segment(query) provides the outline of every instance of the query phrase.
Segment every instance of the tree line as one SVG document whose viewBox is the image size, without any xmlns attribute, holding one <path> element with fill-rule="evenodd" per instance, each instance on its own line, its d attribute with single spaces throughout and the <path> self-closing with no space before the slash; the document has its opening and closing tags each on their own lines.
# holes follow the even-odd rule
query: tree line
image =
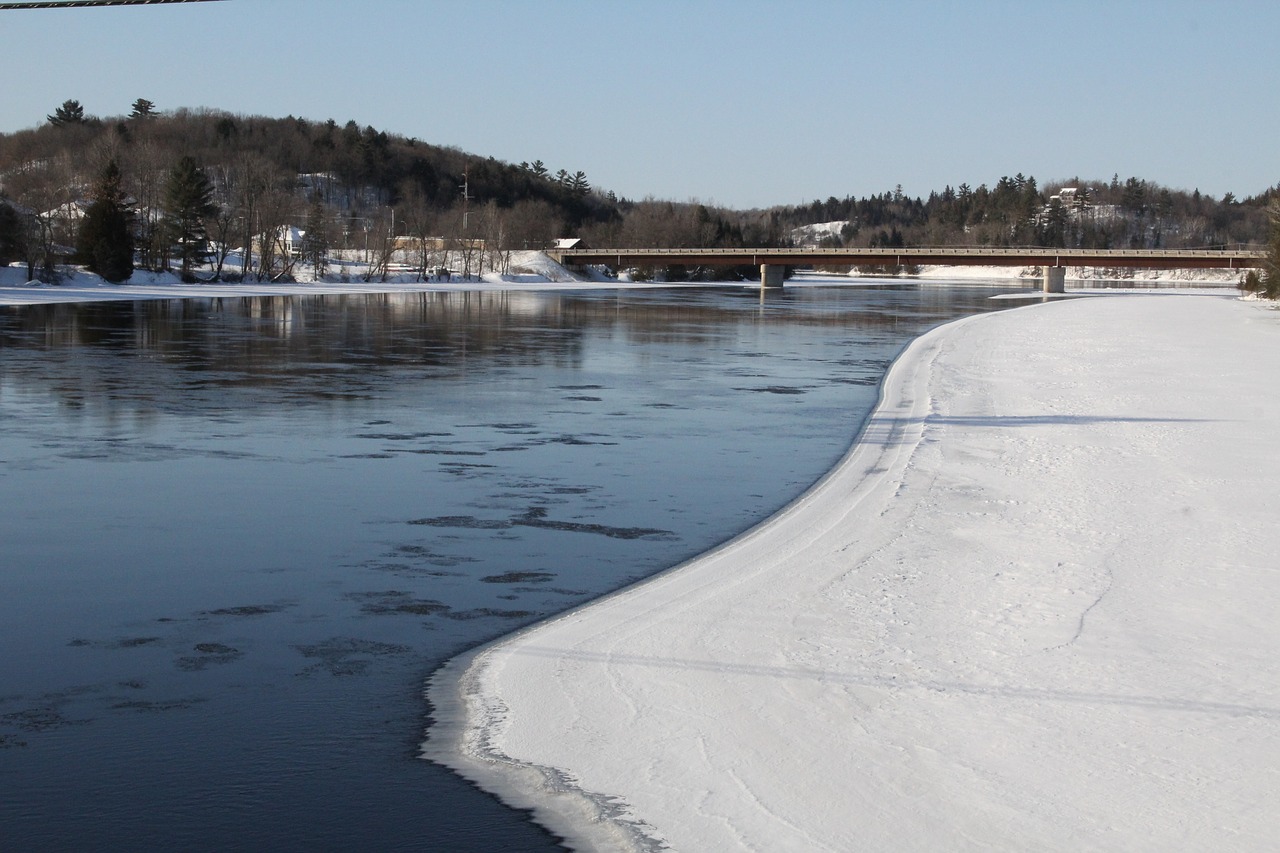
<svg viewBox="0 0 1280 853">
<path fill-rule="evenodd" d="M 1219 199 L 1194 191 L 1172 189 L 1139 178 L 1055 181 L 1041 187 L 1035 178 L 1020 175 L 1002 177 L 993 185 L 947 187 L 923 199 L 906 197 L 900 188 L 862 198 L 847 197 L 780 209 L 780 217 L 789 228 L 816 222 L 844 222 L 838 237 L 828 238 L 828 243 L 854 247 L 930 245 L 1022 246 L 1069 248 L 1194 248 L 1265 242 L 1270 228 L 1266 207 L 1277 195 L 1278 187 L 1242 200 L 1229 193 Z"/>
<path fill-rule="evenodd" d="M 180 269 L 188 277 L 198 265 L 211 265 L 214 277 L 288 277 L 294 257 L 284 250 L 283 229 L 306 224 L 307 249 L 319 258 L 326 250 L 363 250 L 384 275 L 388 256 L 415 236 L 462 247 L 545 248 L 552 239 L 619 216 L 617 199 L 594 190 L 583 171 L 551 173 L 540 161 L 518 166 L 358 125 L 237 115 L 218 111 L 181 109 L 164 115 L 147 99 L 137 99 L 129 116 L 101 119 L 88 115 L 77 101 L 65 101 L 40 127 L 0 136 L 0 262 L 26 260 L 34 276 L 52 275 L 58 261 L 69 259 L 120 276 L 122 265 L 98 264 L 104 241 L 121 232 L 117 223 L 104 232 L 101 220 L 110 206 L 122 207 L 112 217 L 127 219 L 137 266 L 149 269 Z M 227 262 L 231 247 L 244 249 L 236 265 Z"/>
<path fill-rule="evenodd" d="M 367 275 L 385 275 L 391 256 L 406 245 L 419 245 L 420 275 L 428 275 L 428 245 L 453 251 L 469 271 L 521 248 L 544 248 L 557 236 L 579 236 L 598 248 L 785 247 L 813 241 L 823 246 L 884 247 L 972 245 L 1101 248 L 1178 248 L 1266 242 L 1274 237 L 1269 207 L 1280 197 L 1280 187 L 1244 199 L 1169 188 L 1135 177 L 1041 183 L 1027 175 L 1003 176 L 992 185 L 947 187 L 924 198 L 907 196 L 899 186 L 883 193 L 747 211 L 649 198 L 634 202 L 593 186 L 583 171 L 552 170 L 539 160 L 511 164 L 348 122 L 246 116 L 213 110 L 159 111 L 153 102 L 139 97 L 128 116 L 102 119 L 88 115 L 79 101 L 65 101 L 39 127 L 0 136 L 0 262 L 25 261 L 35 277 L 52 275 L 59 260 L 73 259 L 115 281 L 133 266 L 218 277 L 289 277 L 294 261 L 304 259 L 322 272 L 333 253 L 363 252 Z M 805 240 L 802 228 L 815 223 L 838 223 L 817 240 Z M 290 225 L 303 231 L 303 245 L 288 248 L 283 235 Z M 709 270 L 665 269 L 668 278 L 699 278 Z"/>
</svg>

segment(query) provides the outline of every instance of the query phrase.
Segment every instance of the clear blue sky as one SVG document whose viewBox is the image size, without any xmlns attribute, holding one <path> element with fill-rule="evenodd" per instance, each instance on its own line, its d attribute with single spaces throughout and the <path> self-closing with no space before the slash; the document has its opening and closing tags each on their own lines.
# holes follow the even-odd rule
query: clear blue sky
<svg viewBox="0 0 1280 853">
<path fill-rule="evenodd" d="M 227 0 L 214 3 L 76 10 L 0 11 L 0 43 L 8 73 L 0 98 L 0 132 L 34 127 L 66 99 L 78 99 L 94 116 L 124 115 L 138 96 L 162 109 L 208 107 L 236 113 L 346 120 L 512 162 L 543 160 L 552 170 L 585 171 L 593 184 L 630 198 L 655 197 L 750 207 L 883 192 L 900 183 L 911 196 L 966 182 L 974 186 L 1020 172 L 1040 179 L 1136 177 L 1216 195 L 1253 195 L 1279 182 L 1280 3 L 1275 0 L 1076 0 L 962 0 L 807 0 L 633 0 Z"/>
</svg>

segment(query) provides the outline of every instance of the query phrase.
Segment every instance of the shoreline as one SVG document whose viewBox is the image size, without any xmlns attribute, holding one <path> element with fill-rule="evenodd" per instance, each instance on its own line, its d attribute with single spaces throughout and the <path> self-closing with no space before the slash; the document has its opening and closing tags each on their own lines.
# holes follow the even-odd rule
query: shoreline
<svg viewBox="0 0 1280 853">
<path fill-rule="evenodd" d="M 633 281 L 628 278 L 609 278 L 594 272 L 586 277 L 568 271 L 541 252 L 521 252 L 519 271 L 505 275 L 488 274 L 476 280 L 433 282 L 397 275 L 384 282 L 304 280 L 277 284 L 269 282 L 182 284 L 174 274 L 138 271 L 128 284 L 109 284 L 96 275 L 75 269 L 65 270 L 66 281 L 54 285 L 25 281 L 25 267 L 0 267 L 0 307 L 83 302 L 213 298 L 467 292 L 738 287 L 759 289 L 758 283 L 746 281 L 706 282 Z M 923 267 L 917 274 L 894 276 L 824 273 L 800 269 L 788 282 L 789 287 L 828 286 L 832 287 L 925 286 L 933 284 L 951 286 L 1005 284 L 1023 290 L 1039 290 L 1040 278 L 1015 267 Z M 1081 273 L 1089 270 L 1071 267 L 1069 295 L 1160 290 L 1234 292 L 1239 275 L 1234 271 L 1191 270 L 1139 271 L 1131 278 L 1103 279 Z"/>
<path fill-rule="evenodd" d="M 935 327 L 911 342 L 891 364 L 880 384 L 877 402 L 842 458 L 804 493 L 770 517 L 711 550 L 616 591 L 454 657 L 429 676 L 424 693 L 431 708 L 431 720 L 421 751 L 422 758 L 444 765 L 513 808 L 533 812 L 535 821 L 560 837 L 574 850 L 658 851 L 666 848 L 664 839 L 608 796 L 585 791 L 558 769 L 512 759 L 492 742 L 493 729 L 501 728 L 507 712 L 499 697 L 485 693 L 484 676 L 493 656 L 587 610 L 595 611 L 704 566 L 730 560 L 810 505 L 821 501 L 827 489 L 846 488 L 850 471 L 857 469 L 859 484 L 843 500 L 855 507 L 867 493 L 884 489 L 892 469 L 877 467 L 890 453 L 892 442 L 900 438 L 925 396 L 906 391 L 921 381 L 921 372 L 937 354 L 939 339 L 948 330 L 988 315 L 972 315 Z"/>
<path fill-rule="evenodd" d="M 880 444 L 901 435 L 907 413 L 897 407 L 911 404 L 903 386 L 919 382 L 919 370 L 928 364 L 927 356 L 936 354 L 937 339 L 945 330 L 987 315 L 972 315 L 933 328 L 911 342 L 886 370 L 875 406 L 842 458 L 803 494 L 771 516 L 720 545 L 661 572 L 450 659 L 429 676 L 424 692 L 431 709 L 427 738 L 421 746 L 421 757 L 449 768 L 513 808 L 532 812 L 535 821 L 560 837 L 574 850 L 603 850 L 647 853 L 667 849 L 665 840 L 610 796 L 585 791 L 560 769 L 513 759 L 494 744 L 490 735 L 502 726 L 508 712 L 498 697 L 485 693 L 484 676 L 494 656 L 538 633 L 575 618 L 584 611 L 596 611 L 708 564 L 729 560 L 812 503 L 821 500 L 825 489 L 839 487 L 832 481 L 847 478 L 849 469 L 858 468 L 862 482 L 851 499 L 855 506 L 861 499 L 857 492 L 883 489 L 889 469 L 877 470 L 876 463 L 888 450 Z M 899 401 L 887 411 L 886 399 Z"/>
<path fill-rule="evenodd" d="M 595 290 L 734 288 L 760 290 L 753 282 L 638 282 L 617 280 L 566 282 L 478 281 L 448 283 L 403 283 L 369 284 L 346 283 L 242 284 L 83 285 L 0 286 L 0 308 L 61 304 L 199 299 L 267 298 L 297 296 L 348 296 L 429 293 L 514 292 L 567 292 Z M 829 287 L 865 288 L 903 286 L 988 287 L 1006 282 L 1017 291 L 993 298 L 1016 299 L 1028 298 L 1173 293 L 1180 295 L 1211 295 L 1236 294 L 1235 286 L 1201 282 L 1157 283 L 1132 287 L 1116 281 L 1113 285 L 1072 287 L 1062 294 L 1046 294 L 1027 279 L 954 279 L 919 277 L 886 278 L 802 276 L 788 280 L 787 288 Z"/>
<path fill-rule="evenodd" d="M 471 281 L 450 283 L 387 283 L 381 284 L 309 282 L 275 285 L 265 283 L 225 284 L 102 285 L 98 286 L 57 285 L 0 287 L 0 307 L 115 301 L 148 301 L 174 299 L 247 298 L 296 296 L 348 296 L 416 293 L 448 293 L 516 291 L 568 291 L 631 288 L 635 289 L 702 285 L 635 283 L 612 284 L 592 281 L 574 282 L 504 282 Z"/>
<path fill-rule="evenodd" d="M 1141 597 L 1153 554 L 1182 568 L 1180 550 L 1205 551 L 1180 542 L 1182 518 L 1161 505 L 1129 525 L 1112 517 L 1129 489 L 1178 481 L 1140 440 L 1211 448 L 1218 438 L 1206 423 L 1224 411 L 1198 412 L 1195 399 L 1171 401 L 1179 417 L 1080 412 L 1064 397 L 1028 396 L 1024 386 L 968 376 L 956 366 L 982 368 L 1015 332 L 1040 362 L 1016 380 L 1063 387 L 1090 404 L 1113 397 L 1090 384 L 1090 368 L 1040 348 L 1088 340 L 1110 312 L 1131 316 L 1136 303 L 1150 304 L 1184 334 L 1205 310 L 1233 334 L 1240 323 L 1278 324 L 1258 306 L 1220 295 L 1211 299 L 1059 301 L 1024 311 L 970 317 L 936 328 L 911 343 L 885 374 L 879 403 L 842 461 L 786 509 L 722 546 L 652 578 L 454 659 L 431 676 L 426 688 L 434 719 L 422 752 L 521 809 L 580 849 L 714 848 L 728 844 L 826 849 L 950 846 L 1061 849 L 1155 841 L 1162 832 L 1203 840 L 1234 819 L 1236 842 L 1262 839 L 1239 799 L 1215 819 L 1178 816 L 1175 806 L 1210 780 L 1233 798 L 1276 785 L 1231 769 L 1248 763 L 1229 738 L 1278 735 L 1280 698 L 1221 659 L 1191 662 L 1144 647 L 1182 642 L 1129 608 L 1109 613 L 1115 602 Z M 1133 761 L 1097 757 L 1085 745 L 1099 735 L 1138 742 L 1134 756 L 1148 763 L 1163 753 L 1193 785 L 1143 778 L 1140 816 L 1106 814 L 1116 797 L 1132 798 Z M 1205 746 L 1161 718 L 1177 710 L 1232 721 Z M 1239 532 L 1202 558 L 1229 561 L 1268 550 Z M 1152 655 L 1161 678 L 1135 693 L 1125 656 Z M 1199 680 L 1224 668 L 1248 682 L 1237 702 L 1229 677 L 1212 698 L 1200 697 Z M 976 581 L 970 586 L 919 572 L 945 555 Z M 1107 359 L 1132 354 L 1136 372 L 1159 378 L 1164 365 L 1106 341 Z M 1254 607 L 1267 611 L 1280 597 L 1277 583 L 1255 573 Z M 1177 353 L 1168 329 L 1146 329 L 1152 349 Z M 1236 427 L 1221 427 L 1254 448 L 1248 404 Z M 1152 635 L 1117 657 L 1115 637 L 1144 631 Z M 1238 493 L 1243 463 L 1228 460 L 1226 494 Z M 1191 603 L 1172 593 L 1154 602 L 1175 616 Z M 997 401 L 1046 409 L 1044 414 L 1006 413 Z M 1280 462 L 1265 467 L 1264 494 L 1280 479 Z M 1206 352 L 1205 387 L 1211 392 L 1218 363 Z M 1065 316 L 1069 339 L 1043 338 Z M 1265 650 L 1280 643 L 1273 629 L 1255 641 Z M 993 477 L 983 469 L 997 464 L 1021 477 Z M 1265 423 L 1280 421 L 1280 409 L 1267 400 Z M 1045 553 L 1069 557 L 1041 570 Z M 1223 511 L 1192 503 L 1180 513 Z M 1077 779 L 1093 777 L 1098 793 L 1082 789 Z M 1091 454 L 1116 457 L 1103 470 Z M 1270 329 L 1249 331 L 1273 345 Z M 1125 535 L 1144 545 L 1131 555 Z M 960 526 L 937 528 L 936 515 Z"/>
</svg>

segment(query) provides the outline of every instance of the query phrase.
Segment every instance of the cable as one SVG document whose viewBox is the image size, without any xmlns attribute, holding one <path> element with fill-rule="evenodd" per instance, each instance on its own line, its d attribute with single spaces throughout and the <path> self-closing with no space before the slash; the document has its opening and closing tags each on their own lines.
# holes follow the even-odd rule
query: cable
<svg viewBox="0 0 1280 853">
<path fill-rule="evenodd" d="M 79 8 L 116 6 L 147 5 L 200 2 L 221 2 L 221 0 L 64 0 L 64 2 L 0 2 L 0 10 L 36 9 Z"/>
</svg>

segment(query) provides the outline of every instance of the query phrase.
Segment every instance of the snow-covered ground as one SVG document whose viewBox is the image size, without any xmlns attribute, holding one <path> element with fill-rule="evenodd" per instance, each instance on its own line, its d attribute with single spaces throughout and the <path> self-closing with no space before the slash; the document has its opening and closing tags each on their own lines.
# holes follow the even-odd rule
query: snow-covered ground
<svg viewBox="0 0 1280 853">
<path fill-rule="evenodd" d="M 1194 286 L 1237 287 L 1243 274 L 1238 270 L 1220 269 L 1135 270 L 1110 270 L 1098 268 L 1069 266 L 1065 269 L 1068 289 L 1095 286 L 1171 287 Z M 1036 267 L 998 266 L 922 266 L 917 274 L 903 277 L 931 280 L 1018 280 L 1028 283 L 1039 283 L 1044 276 Z"/>
<path fill-rule="evenodd" d="M 809 224 L 795 228 L 790 231 L 791 238 L 797 246 L 807 248 L 817 248 L 823 240 L 840 239 L 843 229 L 850 223 L 846 220 L 833 221 Z"/>
<path fill-rule="evenodd" d="M 412 273 L 389 274 L 386 281 L 361 281 L 362 268 L 353 268 L 345 281 L 336 273 L 316 281 L 310 269 L 300 265 L 296 272 L 297 281 L 276 283 L 266 282 L 184 284 L 175 273 L 136 272 L 126 284 L 109 284 L 95 274 L 72 268 L 63 270 L 59 284 L 50 285 L 28 280 L 25 266 L 0 267 L 0 305 L 11 305 L 119 300 L 139 300 L 196 297 L 221 297 L 446 291 L 469 290 L 497 290 L 530 285 L 543 289 L 572 289 L 599 288 L 603 282 L 614 287 L 615 281 L 592 274 L 580 275 L 571 272 L 541 252 L 514 252 L 508 274 L 487 273 L 478 279 L 422 282 Z"/>
<path fill-rule="evenodd" d="M 1280 490 L 1280 310 L 1229 296 L 1152 295 L 1060 301 L 961 320 L 922 337 L 894 364 L 862 438 L 833 472 L 794 504 L 746 535 L 657 578 L 458 659 L 433 677 L 428 689 L 437 720 L 424 752 L 536 815 L 581 848 L 780 851 L 1275 850 L 1280 776 L 1280 532 L 1274 505 Z"/>
</svg>

